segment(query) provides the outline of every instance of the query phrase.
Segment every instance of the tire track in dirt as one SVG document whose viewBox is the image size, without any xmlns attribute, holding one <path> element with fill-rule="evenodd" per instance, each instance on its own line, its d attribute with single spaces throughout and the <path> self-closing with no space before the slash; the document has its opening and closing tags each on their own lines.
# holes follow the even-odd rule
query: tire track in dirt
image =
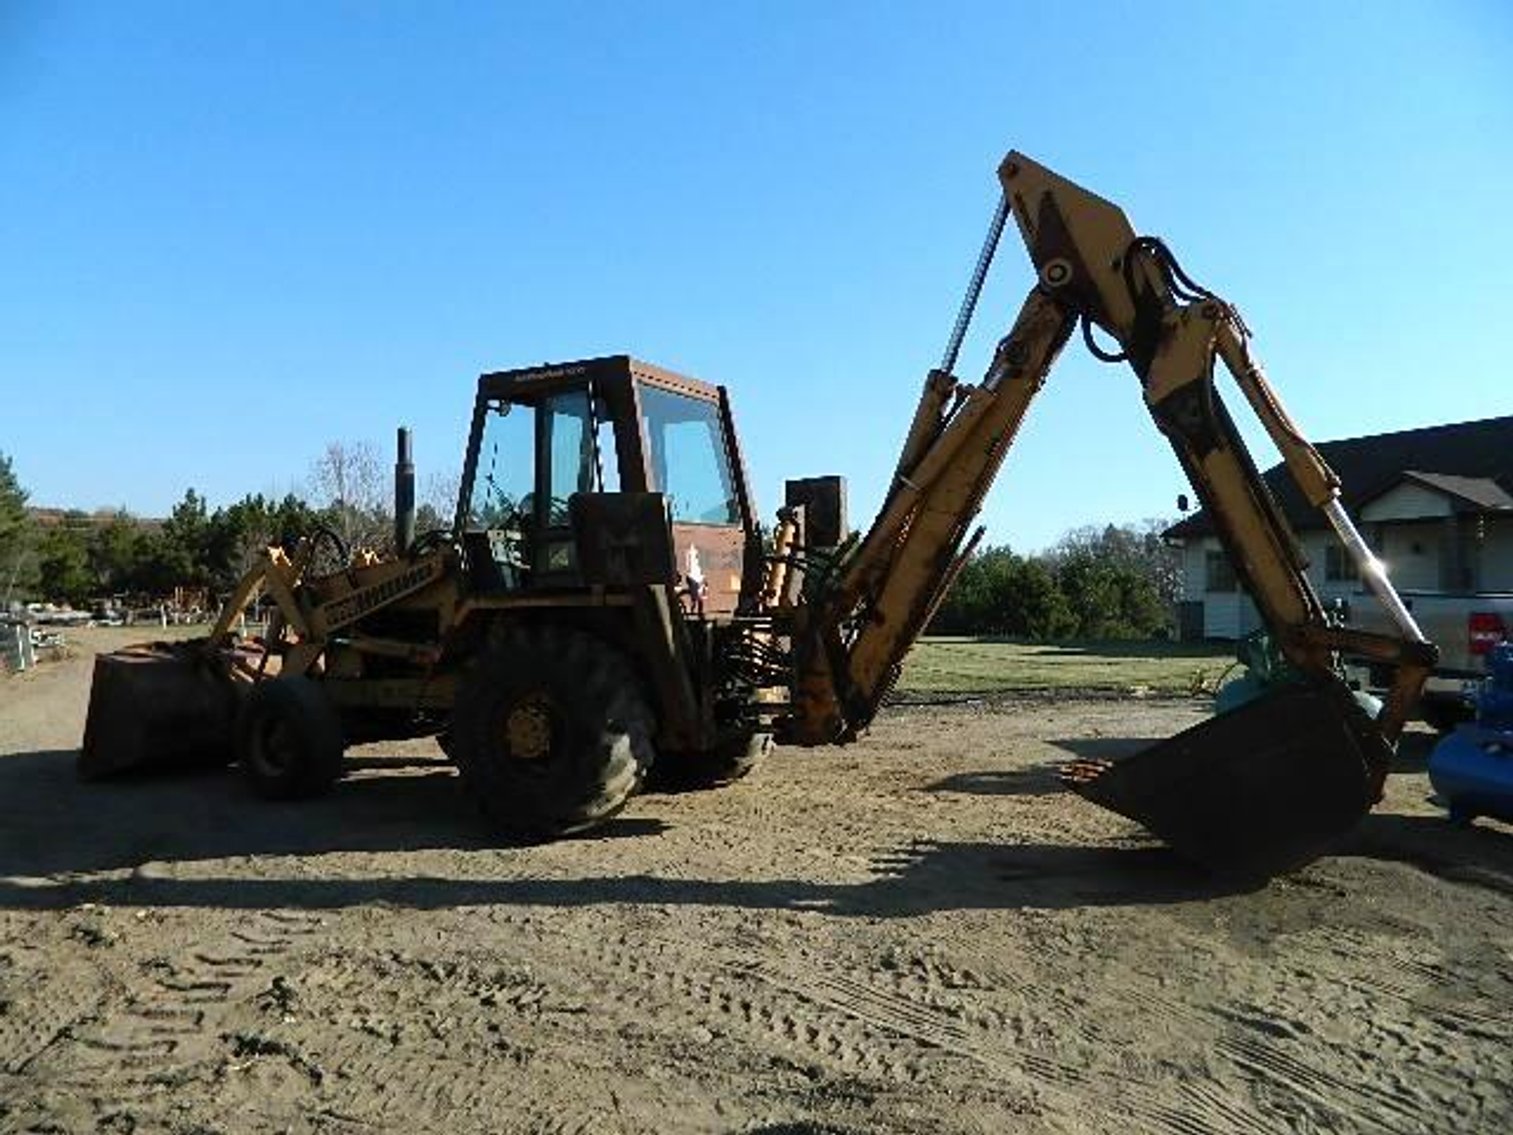
<svg viewBox="0 0 1513 1135">
<path fill-rule="evenodd" d="M 0 954 L 0 1074 L 19 1076 L 25 1073 L 56 1046 L 67 1041 L 75 1029 L 89 1019 L 89 1012 L 53 990 L 53 975 L 43 972 L 16 973 L 19 968 L 12 954 Z"/>
<path fill-rule="evenodd" d="M 1272 1124 L 1256 1113 L 1252 1105 L 1239 1103 L 1210 1080 L 1185 1079 L 1178 1086 L 1178 1094 L 1185 1105 L 1182 1114 L 1198 1123 L 1204 1132 L 1243 1135 L 1286 1130 L 1276 1124 Z"/>
<path fill-rule="evenodd" d="M 1188 1036 L 1202 1036 L 1222 1027 L 1223 1013 L 1215 1006 L 1201 1006 L 1168 994 L 1161 978 L 1145 973 L 1128 974 L 1114 999 L 1094 1003 L 1076 998 L 1061 989 L 1049 988 L 1047 1006 L 1058 1033 L 1070 1031 L 1082 1041 L 1096 1062 L 1077 1094 L 1064 1096 L 1061 1101 L 1070 1116 L 1085 1116 L 1096 1106 L 1127 1129 L 1179 1135 L 1259 1135 L 1287 1130 L 1258 1115 L 1249 1096 L 1235 1093 L 1216 1080 L 1164 1066 L 1164 1061 L 1153 1061 L 1136 1038 L 1118 1034 L 1098 1019 L 1147 1020 Z"/>
<path fill-rule="evenodd" d="M 1386 1101 L 1389 1110 L 1400 1104 L 1409 1113 L 1400 1120 L 1409 1130 L 1422 1130 L 1451 1120 L 1466 1130 L 1476 1129 L 1489 1118 L 1482 1110 L 1500 1107 L 1494 1095 L 1484 1091 L 1489 1071 L 1484 1041 L 1500 1048 L 1513 1041 L 1513 1023 L 1486 981 L 1508 981 L 1495 967 L 1457 965 L 1448 958 L 1429 958 L 1421 935 L 1387 939 L 1342 928 L 1326 930 L 1319 948 L 1329 958 L 1349 960 L 1348 968 L 1334 965 L 1330 984 L 1349 993 L 1349 999 L 1325 1010 L 1325 1015 L 1355 1038 L 1356 1085 Z M 1500 1119 L 1505 1122 L 1513 1104 L 1503 1100 Z M 1477 980 L 1467 980 L 1467 972 L 1479 975 Z"/>
<path fill-rule="evenodd" d="M 863 980 L 843 973 L 821 974 L 806 982 L 809 996 L 864 1021 L 912 1038 L 927 1046 L 968 1054 L 974 1038 L 970 1030 L 932 1005 L 912 999 L 896 991 L 876 987 Z M 771 983 L 792 988 L 791 979 L 773 967 L 757 963 L 746 971 Z"/>
<path fill-rule="evenodd" d="M 733 1024 L 791 1054 L 843 1073 L 938 1087 L 950 1079 L 982 1084 L 985 1073 L 996 1090 L 1016 1088 L 1039 1096 L 1067 1116 L 1087 1116 L 1090 1108 L 1123 1117 L 1136 1129 L 1184 1135 L 1246 1135 L 1265 1130 L 1240 1098 L 1227 1096 L 1220 1088 L 1194 1084 L 1178 1109 L 1147 1088 L 1139 1076 L 1121 1076 L 1108 1067 L 1091 1070 L 1005 1037 L 1000 1025 L 1010 1015 L 967 996 L 945 1006 L 937 998 L 947 980 L 961 992 L 1004 993 L 1028 999 L 1032 1013 L 1048 991 L 1027 979 L 1004 990 L 976 974 L 921 955 L 862 976 L 844 969 L 799 974 L 775 963 L 743 960 L 702 961 L 702 969 L 663 944 L 623 939 L 599 948 L 594 963 L 628 975 L 615 990 L 641 1021 L 680 1010 L 669 1001 L 682 1000 L 682 1017 L 715 1030 Z M 1071 1026 L 1084 1041 L 1103 1039 L 1089 1009 L 1061 990 L 1052 990 L 1047 1009 L 1058 1030 Z M 1191 1010 L 1151 995 L 1146 1003 L 1161 1001 L 1165 1009 Z M 672 995 L 651 997 L 648 990 Z"/>
<path fill-rule="evenodd" d="M 865 980 L 843 973 L 804 977 L 798 982 L 802 993 L 883 1028 L 896 1031 L 970 1062 L 999 1081 L 1024 1083 L 1067 1116 L 1086 1117 L 1100 1110 L 1135 1130 L 1187 1135 L 1248 1135 L 1282 1129 L 1265 1124 L 1248 1106 L 1249 1101 L 1201 1080 L 1177 1084 L 1180 1107 L 1150 1088 L 1143 1073 L 1122 1075 L 1116 1067 L 1101 1064 L 1096 1069 L 1013 1042 L 997 1028 L 977 1022 L 1008 1020 L 1008 1014 L 966 996 L 947 1008 L 937 1002 L 940 988 L 948 981 L 959 990 L 1003 994 L 1028 1001 L 1028 1011 L 1054 1023 L 1056 1033 L 1069 1030 L 1096 1049 L 1107 1035 L 1092 1018 L 1095 1010 L 1066 991 L 1026 978 L 1002 986 L 927 954 L 915 954 L 899 972 L 897 957 L 888 959 L 893 965 Z M 786 987 L 796 979 L 773 966 L 747 965 L 744 972 Z M 1147 992 L 1142 999 L 1147 1005 L 1159 1003 L 1165 1011 L 1198 1016 L 1197 1010 Z M 873 983 L 881 977 L 887 989 Z"/>
<path fill-rule="evenodd" d="M 28 1069 L 44 1072 L 52 1089 L 89 1097 L 100 1115 L 132 1110 L 169 1087 L 202 1077 L 226 1056 L 222 1030 L 228 1010 L 257 993 L 266 982 L 269 962 L 289 952 L 322 925 L 317 917 L 254 911 L 215 937 L 185 943 L 174 952 L 115 969 L 106 955 L 98 960 L 107 966 L 105 987 L 94 995 L 94 1003 L 63 1027 L 62 1036 L 26 1064 Z M 255 954 L 246 939 L 256 940 Z"/>
<path fill-rule="evenodd" d="M 1047 1079 L 1063 1079 L 1077 1094 L 1067 1100 L 1075 1115 L 1085 1114 L 1088 1104 L 1103 1104 L 1111 1115 L 1126 1116 L 1151 1130 L 1225 1132 L 1235 1129 L 1235 1114 L 1244 1114 L 1243 1106 L 1216 1089 L 1212 1101 L 1203 1096 L 1194 1100 L 1194 1120 L 1180 1119 L 1147 1086 L 1152 1077 L 1173 1077 L 1173 1069 L 1150 1057 L 1143 1035 L 1129 1027 L 1132 1022 L 1157 1022 L 1166 1030 L 1195 1037 L 1213 1034 L 1223 1023 L 1214 1006 L 1201 1005 L 1169 987 L 1164 976 L 1113 961 L 1118 967 L 1118 980 L 1102 980 L 1099 975 L 1112 958 L 1094 944 L 1066 944 L 1053 935 L 1038 943 L 1034 960 L 1024 957 L 998 977 L 998 988 L 1021 1006 L 1020 1013 L 1049 1034 L 1056 1048 L 1066 1054 L 1058 1063 L 1073 1070 L 1071 1078 L 1048 1073 Z M 1001 1020 L 1011 1020 L 1011 1016 L 995 1006 L 985 1012 Z M 1237 1130 L 1256 1130 L 1254 1122 Z"/>
<path fill-rule="evenodd" d="M 748 1063 L 773 1058 L 825 1078 L 897 1085 L 934 1085 L 946 1081 L 1061 1094 L 1068 1110 L 1088 1088 L 1088 1075 L 1079 1065 L 1035 1048 L 1003 1026 L 1009 1015 L 970 995 L 1000 992 L 979 975 L 934 957 L 848 968 L 836 958 L 828 971 L 751 960 L 726 950 L 696 952 L 687 945 L 631 932 L 545 934 L 538 925 L 494 948 L 487 964 L 468 962 L 441 971 L 423 1003 L 434 1022 L 448 1022 L 445 1035 L 418 1038 L 451 1054 L 469 1047 L 505 1060 L 531 1061 L 533 1053 L 499 1015 L 507 1009 L 533 1020 L 560 1013 L 583 1014 L 577 1034 L 660 1033 L 684 1048 L 693 1035 L 704 1060 Z M 463 1089 L 442 1084 L 467 1073 L 454 1057 L 424 1068 L 394 1061 L 394 1049 L 417 1038 L 387 1034 L 386 1020 L 356 1022 L 317 1055 L 361 1082 L 371 1074 L 398 1075 L 425 1100 L 449 1099 L 466 1109 L 489 1104 L 495 1091 L 484 1083 Z M 367 985 L 383 1000 L 357 958 L 333 962 L 343 976 L 322 975 L 332 997 L 349 981 Z M 489 989 L 479 970 L 509 971 L 501 989 Z M 385 1010 L 404 1018 L 407 1007 L 396 1002 Z M 412 969 L 433 964 L 406 958 L 402 966 Z"/>
<path fill-rule="evenodd" d="M 681 1000 L 683 1017 L 715 1033 L 733 1026 L 760 1052 L 764 1043 L 830 1073 L 936 1089 L 951 1081 L 969 1090 L 1043 1098 L 1071 1116 L 1085 1112 L 1089 1097 L 1106 1094 L 1081 1065 L 1042 1051 L 1011 1036 L 999 1024 L 1005 1017 L 968 1002 L 948 1008 L 901 989 L 890 969 L 846 971 L 843 959 L 833 957 L 831 972 L 799 971 L 775 963 L 705 956 L 697 963 L 662 944 L 620 939 L 616 944 L 605 943 L 593 963 L 628 975 L 617 983 L 621 998 L 641 1016 L 680 1012 L 670 1001 Z M 992 992 L 992 987 L 975 975 L 960 987 Z M 1111 1111 L 1129 1114 L 1115 1093 L 1108 1096 Z M 647 997 L 647 988 L 665 990 L 674 997 Z"/>
<path fill-rule="evenodd" d="M 1129 1088 L 1120 1094 L 1119 1109 L 1113 1113 L 1126 1117 L 1130 1130 L 1168 1135 L 1251 1135 L 1268 1130 L 1254 1117 L 1235 1119 L 1228 1105 L 1218 1105 L 1217 1099 L 1203 1094 L 1183 1092 L 1180 1102 L 1163 1101 L 1157 1093 L 1143 1086 Z M 1180 1087 L 1185 1089 L 1190 1086 L 1184 1083 Z"/>
<path fill-rule="evenodd" d="M 578 1031 L 622 1032 L 628 1029 L 708 1037 L 734 1036 L 746 1052 L 781 1056 L 797 1066 L 891 1084 L 924 1082 L 935 1075 L 941 1060 L 967 1056 L 979 1065 L 994 1063 L 991 1054 L 981 1051 L 973 1030 L 943 1012 L 845 975 L 802 983 L 771 967 L 717 955 L 694 958 L 664 942 L 633 935 L 597 936 L 577 934 L 539 942 L 525 936 L 510 941 L 507 960 L 491 954 L 491 966 L 456 966 L 424 1001 L 434 1019 L 451 1021 L 447 1036 L 428 1038 L 451 1052 L 469 1043 L 501 1047 L 503 1058 L 511 1059 L 511 1030 L 500 1023 L 500 1013 L 511 1012 L 534 1021 L 561 1015 L 584 1020 Z M 392 1078 L 392 1048 L 405 1037 L 385 1039 L 383 1027 L 365 1028 L 360 1021 L 326 1052 L 357 1080 L 381 1066 Z M 467 1071 L 446 1060 L 432 1073 L 402 1075 L 422 1093 L 449 1093 L 464 1106 L 485 1104 L 490 1088 L 479 1085 L 459 1096 L 446 1084 Z M 336 960 L 340 976 L 326 978 L 333 991 L 360 978 L 361 960 Z M 505 977 L 492 986 L 480 971 L 491 968 Z M 514 1059 L 531 1060 L 531 1051 L 513 1045 Z M 406 959 L 404 966 L 425 965 Z"/>
<path fill-rule="evenodd" d="M 771 1045 L 780 1053 L 846 1074 L 914 1084 L 930 1076 L 933 1052 L 943 1047 L 938 1036 L 898 1018 L 879 1020 L 840 997 L 825 998 L 794 984 L 762 964 L 728 959 L 694 961 L 661 943 L 623 938 L 599 943 L 587 952 L 586 962 L 597 967 L 611 997 L 632 1009 L 639 1021 L 673 1018 L 679 1025 L 702 1027 L 714 1034 L 734 1028 L 760 1045 Z"/>
<path fill-rule="evenodd" d="M 1332 926 L 1287 942 L 1286 966 L 1275 966 L 1270 980 L 1205 1004 L 1189 1004 L 1164 995 L 1162 986 L 1152 981 L 1126 981 L 1113 1000 L 1193 1037 L 1220 1028 L 1211 1050 L 1258 1095 L 1231 1096 L 1223 1086 L 1230 1077 L 1180 1083 L 1180 1095 L 1194 1105 L 1193 1116 L 1214 1129 L 1233 1129 L 1242 1113 L 1252 1114 L 1250 1130 L 1267 1122 L 1292 1124 L 1300 1106 L 1345 1128 L 1413 1132 L 1436 1129 L 1449 1122 L 1477 1130 L 1476 1067 L 1467 1065 L 1458 1035 L 1507 1042 L 1513 1026 L 1489 996 L 1456 987 L 1453 967 L 1402 952 L 1408 944 Z M 1126 1086 L 1127 1098 L 1139 1100 L 1139 1085 Z"/>
<path fill-rule="evenodd" d="M 1054 1023 L 1059 1036 L 1075 1036 L 1091 1047 L 1095 1069 L 1083 1073 L 1076 1097 L 1063 1097 L 1074 1114 L 1089 1115 L 1089 1108 L 1108 1107 L 1108 1114 L 1126 1116 L 1135 1129 L 1195 1135 L 1289 1130 L 1286 1107 L 1280 1112 L 1214 1076 L 1179 1078 L 1164 1091 L 1153 1091 L 1145 1079 L 1152 1071 L 1142 1066 L 1133 1073 L 1103 1059 L 1110 1048 L 1130 1042 L 1111 1033 L 1097 1018 L 1160 1021 L 1165 1028 L 1187 1036 L 1214 1035 L 1214 1053 L 1244 1078 L 1327 1114 L 1346 1127 L 1362 1117 L 1386 1131 L 1420 1131 L 1429 1127 L 1456 1086 L 1433 1066 L 1423 1069 L 1422 1079 L 1439 1091 L 1417 1091 L 1421 1084 L 1403 1086 L 1369 1059 L 1373 1049 L 1365 1035 L 1359 1042 L 1356 1074 L 1338 1076 L 1314 1070 L 1307 1053 L 1323 1039 L 1312 1035 L 1299 1002 L 1318 993 L 1275 986 L 1265 1004 L 1227 999 L 1199 1005 L 1169 990 L 1159 975 L 1127 975 L 1115 994 L 1092 1005 L 1048 980 L 1008 978 L 1008 987 Z M 1441 1015 L 1454 1017 L 1458 1029 L 1466 1022 L 1507 1023 L 1488 1001 L 1450 1006 L 1425 1004 L 1425 984 L 1448 976 L 1442 966 L 1385 954 L 1377 943 L 1363 936 L 1356 942 L 1333 941 L 1307 950 L 1334 950 L 1386 978 L 1352 977 L 1341 981 L 1361 995 L 1366 1005 L 1394 999 L 1402 1006 L 1384 1017 L 1439 1024 Z M 924 958 L 910 958 L 890 976 L 936 1000 L 929 964 Z M 1031 1062 L 1023 1066 L 1057 1087 L 1057 1069 Z M 1361 1020 L 1355 1031 L 1369 1031 L 1376 1023 L 1369 1010 L 1351 1011 Z M 993 1007 L 974 1018 L 982 1022 L 1004 1013 Z M 974 974 L 970 984 L 978 988 L 991 984 Z M 1459 1109 L 1467 1104 L 1462 1084 Z"/>
<path fill-rule="evenodd" d="M 397 1107 L 407 1119 L 432 1120 L 437 1117 L 510 1116 L 509 1131 L 550 1130 L 568 1114 L 588 1115 L 581 1106 L 538 1108 L 520 1093 L 518 1073 L 536 1058 L 538 1046 L 555 1041 L 551 1024 L 558 1015 L 577 1017 L 585 1009 L 536 977 L 533 966 L 498 947 L 441 960 L 413 956 L 394 950 L 375 952 L 333 948 L 308 961 L 300 1022 L 292 1033 L 303 1038 L 308 1027 L 320 1030 L 308 1053 L 333 1073 L 320 1084 L 320 1097 L 359 1120 L 385 1128 L 397 1122 Z"/>
<path fill-rule="evenodd" d="M 1349 935 L 1349 939 L 1362 943 L 1360 956 L 1370 957 L 1372 964 L 1364 974 L 1343 978 L 1342 983 L 1358 991 L 1373 1001 L 1389 998 L 1401 1001 L 1416 1017 L 1427 1018 L 1450 1032 L 1475 1032 L 1486 1039 L 1499 1040 L 1513 1039 L 1513 1025 L 1505 1008 L 1483 995 L 1456 996 L 1455 972 L 1442 965 L 1414 957 L 1376 950 L 1362 935 Z"/>
<path fill-rule="evenodd" d="M 1423 1099 L 1409 1093 L 1385 1089 L 1369 1082 L 1357 1081 L 1310 1064 L 1287 1052 L 1279 1045 L 1244 1036 L 1221 1038 L 1217 1047 L 1242 1070 L 1294 1097 L 1306 1100 L 1335 1119 L 1340 1125 L 1354 1129 L 1412 1133 L 1425 1130 Z"/>
</svg>

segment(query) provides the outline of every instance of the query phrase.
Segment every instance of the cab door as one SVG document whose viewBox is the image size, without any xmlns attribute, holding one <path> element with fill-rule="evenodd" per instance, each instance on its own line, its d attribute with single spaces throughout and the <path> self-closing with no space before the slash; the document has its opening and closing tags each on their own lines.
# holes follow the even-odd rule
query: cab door
<svg viewBox="0 0 1513 1135">
<path fill-rule="evenodd" d="M 707 615 L 729 615 L 735 611 L 741 591 L 745 536 L 745 526 L 732 455 L 727 448 L 719 401 L 683 389 L 643 379 L 637 386 L 647 463 L 648 490 L 663 493 L 669 508 L 676 559 L 688 599 L 684 605 L 700 609 Z"/>
</svg>

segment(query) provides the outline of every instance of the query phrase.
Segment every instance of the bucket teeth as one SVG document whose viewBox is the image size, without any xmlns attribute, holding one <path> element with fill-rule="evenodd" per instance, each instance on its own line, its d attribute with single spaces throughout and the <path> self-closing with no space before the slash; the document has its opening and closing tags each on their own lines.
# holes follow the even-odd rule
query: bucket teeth
<svg viewBox="0 0 1513 1135">
<path fill-rule="evenodd" d="M 1080 787 L 1091 782 L 1111 768 L 1114 762 L 1106 760 L 1083 759 L 1066 763 L 1057 769 L 1057 778 L 1062 784 L 1075 791 Z"/>
</svg>

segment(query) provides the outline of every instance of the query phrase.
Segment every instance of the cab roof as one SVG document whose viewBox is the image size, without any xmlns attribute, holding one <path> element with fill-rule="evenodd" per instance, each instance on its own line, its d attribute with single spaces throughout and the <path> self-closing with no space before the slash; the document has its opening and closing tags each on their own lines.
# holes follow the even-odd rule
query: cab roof
<svg viewBox="0 0 1513 1135">
<path fill-rule="evenodd" d="M 571 361 L 538 364 L 533 366 L 483 373 L 479 380 L 479 390 L 485 397 L 512 398 L 533 390 L 552 390 L 592 383 L 599 385 L 642 381 L 679 391 L 703 400 L 718 401 L 719 387 L 624 354 L 619 354 Z"/>
</svg>

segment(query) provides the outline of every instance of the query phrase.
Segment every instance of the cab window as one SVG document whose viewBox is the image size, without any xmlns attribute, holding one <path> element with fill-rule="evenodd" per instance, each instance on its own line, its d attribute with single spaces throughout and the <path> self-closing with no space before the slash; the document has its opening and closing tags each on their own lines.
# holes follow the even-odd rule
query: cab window
<svg viewBox="0 0 1513 1135">
<path fill-rule="evenodd" d="M 667 499 L 674 523 L 733 525 L 741 523 L 728 454 L 725 447 L 717 404 L 643 383 L 640 388 L 640 398 L 649 450 L 651 490 L 662 492 Z"/>
<path fill-rule="evenodd" d="M 535 421 L 528 408 L 516 407 L 500 399 L 489 403 L 479 455 L 477 473 L 467 513 L 467 526 L 500 529 L 510 527 L 517 522 L 524 507 L 528 508 L 534 484 Z"/>
<path fill-rule="evenodd" d="M 504 573 L 506 588 L 536 581 L 576 569 L 567 501 L 577 492 L 611 491 L 619 486 L 618 465 L 612 430 L 605 428 L 606 409 L 600 402 L 591 416 L 588 390 L 580 388 L 561 391 L 526 402 L 491 401 L 487 408 L 474 483 L 466 512 L 467 527 L 488 532 L 489 555 Z"/>
<path fill-rule="evenodd" d="M 556 395 L 543 402 L 539 412 L 539 439 L 544 458 L 546 481 L 539 522 L 555 527 L 568 525 L 567 500 L 574 493 L 596 491 L 598 482 L 594 450 L 595 438 L 590 423 L 587 391 L 573 390 Z"/>
<path fill-rule="evenodd" d="M 542 399 L 536 406 L 495 401 L 489 405 L 479 457 L 479 468 L 468 514 L 471 525 L 500 528 L 515 520 L 539 526 L 566 526 L 567 499 L 575 493 L 618 488 L 618 466 L 612 431 L 605 424 L 604 407 L 598 407 L 596 432 L 589 414 L 588 393 L 582 389 L 565 391 Z"/>
</svg>

